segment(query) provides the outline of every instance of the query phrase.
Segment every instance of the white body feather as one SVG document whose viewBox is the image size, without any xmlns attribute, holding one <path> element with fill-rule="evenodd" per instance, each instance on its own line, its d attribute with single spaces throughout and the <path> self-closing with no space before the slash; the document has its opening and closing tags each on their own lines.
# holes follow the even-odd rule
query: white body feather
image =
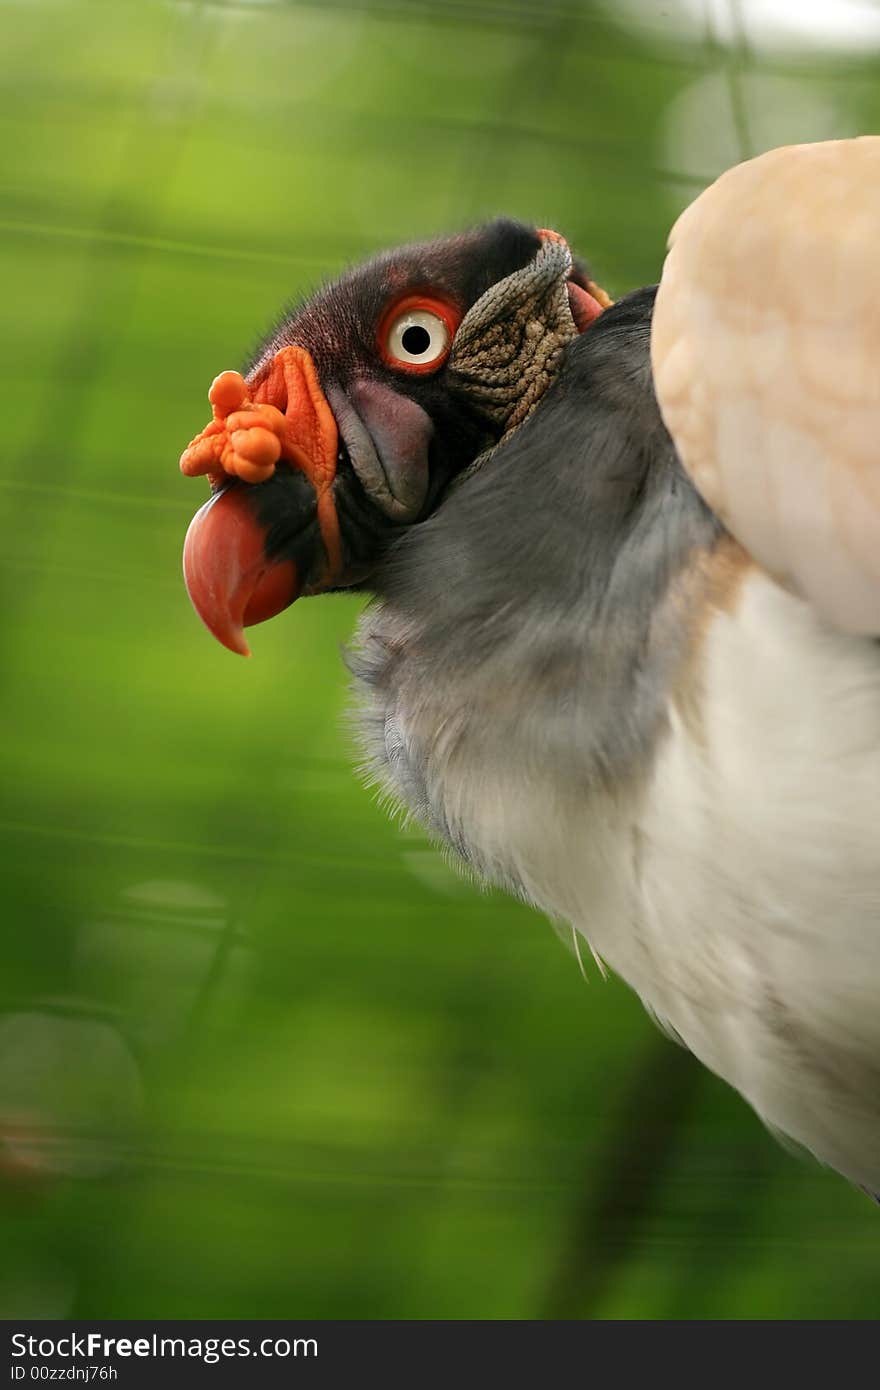
<svg viewBox="0 0 880 1390">
<path fill-rule="evenodd" d="M 731 612 L 715 611 L 703 642 L 696 711 L 670 705 L 670 725 L 648 780 L 615 797 L 598 793 L 563 802 L 553 777 L 543 777 L 532 747 L 511 747 L 504 768 L 485 756 L 479 740 L 480 719 L 458 731 L 453 755 L 446 759 L 439 739 L 431 759 L 445 815 L 475 849 L 491 877 L 518 879 L 537 906 L 572 924 L 704 1063 L 740 1090 L 767 1123 L 808 1147 L 820 1159 L 870 1189 L 880 1187 L 880 647 L 828 628 L 807 605 L 752 569 Z"/>
</svg>

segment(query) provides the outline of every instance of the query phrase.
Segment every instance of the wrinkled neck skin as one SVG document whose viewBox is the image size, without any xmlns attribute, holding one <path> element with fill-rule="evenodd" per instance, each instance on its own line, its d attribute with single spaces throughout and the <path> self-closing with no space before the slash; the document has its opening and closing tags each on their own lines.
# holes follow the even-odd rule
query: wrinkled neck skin
<svg viewBox="0 0 880 1390">
<path fill-rule="evenodd" d="M 622 300 L 568 347 L 559 374 L 534 414 L 478 468 L 451 490 L 433 516 L 402 535 L 374 581 L 378 602 L 363 618 L 350 662 L 361 713 L 360 728 L 372 774 L 393 797 L 486 877 L 533 898 L 519 860 L 513 867 L 505 844 L 530 832 L 510 822 L 548 796 L 580 806 L 594 791 L 604 806 L 639 793 L 667 725 L 670 693 L 689 659 L 688 616 L 699 597 L 698 558 L 715 545 L 720 530 L 682 471 L 654 401 L 648 358 L 653 289 Z"/>
</svg>

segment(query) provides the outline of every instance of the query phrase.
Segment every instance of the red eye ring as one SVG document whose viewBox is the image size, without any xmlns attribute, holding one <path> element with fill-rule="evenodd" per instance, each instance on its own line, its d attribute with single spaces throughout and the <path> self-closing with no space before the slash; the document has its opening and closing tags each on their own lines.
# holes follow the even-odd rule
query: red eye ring
<svg viewBox="0 0 880 1390">
<path fill-rule="evenodd" d="M 378 347 L 383 360 L 387 365 L 397 370 L 417 374 L 425 374 L 435 372 L 444 364 L 450 353 L 453 339 L 462 318 L 461 310 L 450 301 L 431 295 L 411 294 L 393 302 L 383 314 L 378 327 Z M 430 359 L 423 362 L 407 360 L 395 355 L 390 346 L 391 333 L 397 321 L 404 316 L 412 313 L 431 315 L 437 318 L 445 328 L 447 339 L 445 348 Z"/>
</svg>

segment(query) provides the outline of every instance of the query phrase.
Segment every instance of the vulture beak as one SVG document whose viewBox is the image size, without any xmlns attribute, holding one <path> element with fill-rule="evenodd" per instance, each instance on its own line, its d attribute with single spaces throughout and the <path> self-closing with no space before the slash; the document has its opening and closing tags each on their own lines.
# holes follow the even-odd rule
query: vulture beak
<svg viewBox="0 0 880 1390">
<path fill-rule="evenodd" d="M 244 485 L 231 482 L 213 495 L 194 515 L 184 541 L 183 564 L 185 583 L 196 612 L 214 636 L 231 651 L 249 657 L 250 652 L 243 629 L 272 617 L 293 603 L 299 594 L 298 569 L 293 561 L 272 561 L 266 554 L 267 531 L 257 521 Z"/>
<path fill-rule="evenodd" d="M 292 604 L 302 591 L 316 592 L 339 581 L 341 567 L 339 529 L 332 489 L 337 464 L 338 432 L 334 416 L 324 395 L 310 354 L 300 347 L 283 348 L 247 383 L 237 372 L 225 372 L 216 378 L 209 393 L 214 418 L 181 455 L 181 470 L 189 476 L 207 475 L 215 493 L 196 513 L 187 531 L 183 556 L 184 579 L 195 610 L 214 636 L 232 652 L 250 655 L 243 628 L 268 619 Z M 318 559 L 313 556 L 315 521 L 320 539 Z M 302 560 L 289 558 L 291 548 L 302 553 Z"/>
</svg>

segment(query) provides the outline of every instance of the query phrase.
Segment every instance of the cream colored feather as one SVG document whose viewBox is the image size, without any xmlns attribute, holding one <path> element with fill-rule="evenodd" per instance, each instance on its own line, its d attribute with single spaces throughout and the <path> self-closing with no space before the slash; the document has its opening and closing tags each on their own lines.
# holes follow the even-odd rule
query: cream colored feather
<svg viewBox="0 0 880 1390">
<path fill-rule="evenodd" d="M 737 538 L 772 576 L 809 600 L 825 619 L 850 632 L 880 633 L 880 136 L 777 149 L 726 172 L 685 211 L 674 227 L 653 317 L 652 360 L 659 406 L 683 462 L 703 496 Z"/>
</svg>

